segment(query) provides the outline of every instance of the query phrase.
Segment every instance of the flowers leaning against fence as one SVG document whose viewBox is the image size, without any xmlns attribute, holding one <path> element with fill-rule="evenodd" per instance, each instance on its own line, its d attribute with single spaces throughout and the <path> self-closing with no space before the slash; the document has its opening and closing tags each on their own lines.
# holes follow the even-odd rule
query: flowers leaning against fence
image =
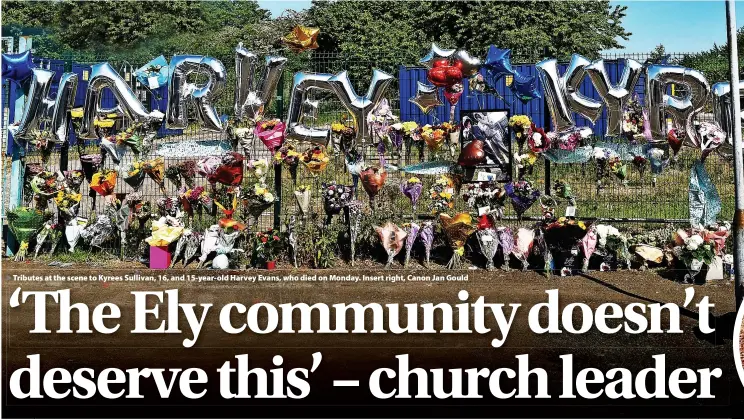
<svg viewBox="0 0 744 420">
<path fill-rule="evenodd" d="M 40 210 L 24 207 L 17 207 L 7 212 L 7 218 L 9 227 L 16 239 L 20 242 L 20 246 L 14 257 L 14 261 L 24 261 L 29 245 L 30 239 L 44 226 L 45 220 L 44 213 Z"/>
<path fill-rule="evenodd" d="M 63 214 L 69 218 L 74 218 L 77 214 L 76 210 L 82 198 L 81 194 L 69 189 L 65 189 L 58 191 L 55 197 L 55 203 L 59 211 Z"/>
<path fill-rule="evenodd" d="M 486 215 L 492 215 L 499 219 L 503 217 L 506 197 L 506 193 L 496 182 L 488 181 L 469 184 L 462 197 L 467 201 L 468 206 L 476 210 L 479 216 Z"/>
<path fill-rule="evenodd" d="M 309 149 L 304 152 L 300 160 L 311 173 L 316 176 L 324 171 L 330 160 L 321 146 L 316 146 Z"/>
<path fill-rule="evenodd" d="M 280 232 L 275 230 L 270 230 L 262 232 L 257 232 L 253 238 L 252 255 L 253 264 L 257 266 L 259 262 L 268 263 L 276 260 L 282 251 L 283 247 L 283 241 Z"/>
<path fill-rule="evenodd" d="M 107 196 L 113 193 L 116 185 L 118 174 L 115 170 L 102 169 L 93 175 L 90 185 L 91 190 L 92 189 L 102 196 Z"/>
<path fill-rule="evenodd" d="M 514 209 L 518 217 L 521 217 L 534 203 L 540 196 L 540 191 L 536 190 L 529 181 L 521 180 L 522 181 L 512 182 L 505 185 L 505 192 L 510 198 Z"/>
<path fill-rule="evenodd" d="M 34 193 L 44 200 L 50 199 L 54 195 L 63 188 L 63 183 L 59 181 L 57 172 L 43 171 L 31 178 L 30 185 Z"/>
<path fill-rule="evenodd" d="M 448 211 L 450 209 L 454 206 L 453 200 L 454 198 L 454 182 L 448 175 L 441 175 L 435 182 L 429 190 L 431 200 L 432 200 L 431 206 L 433 215 Z"/>
<path fill-rule="evenodd" d="M 254 130 L 254 133 L 270 151 L 274 151 L 279 148 L 283 144 L 285 137 L 284 133 L 285 127 L 284 123 L 277 119 L 273 119 L 269 120 L 263 120 L 258 122 Z"/>
<path fill-rule="evenodd" d="M 293 182 L 296 182 L 297 178 L 297 168 L 302 154 L 296 151 L 295 147 L 291 144 L 285 143 L 276 152 L 274 156 L 274 164 L 278 165 L 282 164 L 289 169 Z"/>
<path fill-rule="evenodd" d="M 529 117 L 525 115 L 513 115 L 509 120 L 508 124 L 512 131 L 517 142 L 519 152 L 521 152 L 523 146 L 526 139 L 529 134 L 532 123 Z"/>
<path fill-rule="evenodd" d="M 300 211 L 303 217 L 309 215 L 310 202 L 311 192 L 311 187 L 308 185 L 300 185 L 294 192 L 295 197 Z"/>
<path fill-rule="evenodd" d="M 423 190 L 423 185 L 420 179 L 414 176 L 408 179 L 407 181 L 400 185 L 400 190 L 402 194 L 408 198 L 411 202 L 412 210 L 415 214 L 417 204 Z"/>
<path fill-rule="evenodd" d="M 273 205 L 275 198 L 274 194 L 267 189 L 265 185 L 257 183 L 252 186 L 254 187 L 244 189 L 241 195 L 243 205 L 248 214 L 252 216 L 255 222 L 257 222 L 262 213 Z"/>
</svg>

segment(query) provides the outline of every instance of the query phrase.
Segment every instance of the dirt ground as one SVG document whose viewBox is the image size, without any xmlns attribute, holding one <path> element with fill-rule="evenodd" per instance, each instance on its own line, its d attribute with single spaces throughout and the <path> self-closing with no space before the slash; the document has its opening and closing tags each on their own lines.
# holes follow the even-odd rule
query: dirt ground
<svg viewBox="0 0 744 420">
<path fill-rule="evenodd" d="M 3 268 L 3 330 L 5 367 L 11 371 L 28 364 L 27 354 L 41 354 L 43 367 L 62 366 L 71 369 L 84 366 L 100 369 L 113 366 L 123 369 L 135 367 L 203 367 L 208 373 L 239 354 L 249 354 L 253 366 L 271 367 L 272 356 L 282 354 L 285 367 L 305 366 L 313 352 L 322 352 L 323 362 L 312 382 L 312 394 L 303 401 L 260 402 L 275 417 L 439 416 L 494 416 L 495 411 L 509 417 L 538 416 L 606 416 L 611 403 L 613 416 L 730 416 L 732 406 L 744 404 L 744 393 L 738 379 L 731 351 L 734 303 L 733 285 L 727 281 L 694 286 L 680 284 L 650 272 L 629 271 L 594 273 L 584 276 L 546 278 L 538 273 L 473 270 L 450 271 L 440 270 L 382 270 L 359 267 L 351 270 L 257 270 L 241 271 L 189 270 L 105 269 L 77 264 L 69 269 L 58 269 L 37 263 L 4 263 Z M 465 334 L 227 334 L 220 328 L 216 314 L 209 316 L 194 348 L 184 348 L 182 341 L 191 334 L 128 334 L 133 323 L 131 290 L 162 290 L 178 288 L 180 303 L 214 303 L 215 311 L 229 302 L 242 302 L 247 306 L 262 302 L 274 304 L 289 303 L 456 303 L 458 290 L 467 290 L 472 301 L 482 295 L 487 302 L 520 303 L 525 312 L 518 316 L 502 348 L 493 348 L 489 335 Z M 578 367 L 625 367 L 635 372 L 653 365 L 652 355 L 665 354 L 668 374 L 673 368 L 721 368 L 722 378 L 712 383 L 713 400 L 611 401 L 606 399 L 570 404 L 556 399 L 527 401 L 513 400 L 446 401 L 372 400 L 368 391 L 332 388 L 330 379 L 366 379 L 374 369 L 393 366 L 399 354 L 408 354 L 417 368 L 458 368 L 514 366 L 516 355 L 530 354 L 530 367 L 541 367 L 548 372 L 551 396 L 557 396 L 562 385 L 560 355 L 573 354 Z M 526 310 L 546 299 L 546 290 L 559 289 L 561 306 L 580 301 L 593 309 L 604 303 L 684 303 L 686 287 L 694 287 L 694 302 L 680 311 L 681 334 L 602 334 L 594 328 L 583 334 L 534 334 L 528 326 Z M 55 290 L 69 287 L 74 302 L 98 303 L 113 302 L 122 309 L 121 329 L 113 334 L 28 334 L 33 327 L 33 305 L 25 304 L 10 310 L 8 303 L 9 295 L 19 286 L 24 290 Z M 55 274 L 102 274 L 179 275 L 253 274 L 282 276 L 287 274 L 426 275 L 467 275 L 467 281 L 331 282 L 104 282 L 25 282 L 11 279 L 13 274 Z M 108 401 L 89 401 L 84 417 L 116 410 L 120 415 L 213 416 L 216 408 L 224 415 L 244 417 L 251 401 L 220 400 L 218 391 L 210 388 L 206 398 L 196 402 L 187 400 L 147 400 L 147 411 L 131 400 L 124 404 Z M 699 332 L 696 304 L 704 296 L 711 298 L 714 333 L 706 335 Z M 10 399 L 16 410 L 30 410 L 34 407 Z M 53 312 L 46 317 L 55 326 L 58 318 Z M 43 409 L 53 410 L 53 404 Z"/>
</svg>

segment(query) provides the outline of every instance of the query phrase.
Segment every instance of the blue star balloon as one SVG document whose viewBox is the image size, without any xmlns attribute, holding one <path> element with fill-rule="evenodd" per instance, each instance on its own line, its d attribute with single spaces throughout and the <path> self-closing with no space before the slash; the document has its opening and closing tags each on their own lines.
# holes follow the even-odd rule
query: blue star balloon
<svg viewBox="0 0 744 420">
<path fill-rule="evenodd" d="M 2 79 L 7 80 L 12 80 L 18 82 L 23 80 L 32 75 L 32 70 L 34 67 L 32 60 L 30 51 L 17 54 L 2 54 Z"/>
<path fill-rule="evenodd" d="M 515 96 L 520 99 L 524 103 L 526 103 L 533 99 L 541 97 L 537 84 L 537 78 L 533 76 L 524 76 L 519 73 L 514 73 L 513 77 L 513 81 L 511 85 L 511 89 Z"/>
<path fill-rule="evenodd" d="M 515 72 L 511 64 L 511 50 L 507 49 L 500 49 L 492 45 L 489 48 L 486 59 L 482 66 L 487 70 L 488 74 L 492 79 L 494 83 L 500 78 L 506 75 L 513 75 Z"/>
</svg>

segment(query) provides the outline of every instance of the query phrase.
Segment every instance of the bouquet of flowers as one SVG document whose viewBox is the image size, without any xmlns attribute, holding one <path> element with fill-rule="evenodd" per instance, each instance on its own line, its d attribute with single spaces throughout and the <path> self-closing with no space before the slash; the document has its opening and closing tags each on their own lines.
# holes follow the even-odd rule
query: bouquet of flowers
<svg viewBox="0 0 744 420">
<path fill-rule="evenodd" d="M 83 171 L 77 170 L 68 170 L 63 173 L 65 185 L 65 187 L 75 192 L 79 192 L 83 181 L 85 178 Z"/>
<path fill-rule="evenodd" d="M 219 219 L 218 222 L 219 227 L 226 231 L 241 231 L 245 229 L 245 225 L 244 225 L 234 218 L 234 214 L 237 209 L 238 203 L 239 190 L 232 193 L 228 193 L 228 195 L 232 195 L 231 205 L 230 209 L 223 205 L 218 200 L 214 200 L 215 205 L 223 212 L 224 217 Z M 231 252 L 233 239 L 228 248 L 230 248 L 221 253 L 225 254 Z M 257 220 L 259 216 L 255 216 Z"/>
<path fill-rule="evenodd" d="M 183 266 L 186 266 L 196 254 L 200 247 L 203 236 L 200 232 L 193 231 L 189 229 L 185 229 L 177 242 L 175 251 L 170 266 L 171 269 L 182 255 L 183 257 Z"/>
<path fill-rule="evenodd" d="M 82 231 L 87 226 L 88 220 L 84 218 L 78 217 L 74 217 L 66 222 L 65 227 L 65 237 L 69 246 L 69 251 L 74 252 L 76 246 L 81 236 Z"/>
<path fill-rule="evenodd" d="M 596 249 L 598 241 L 598 236 L 596 226 L 592 224 L 587 230 L 585 236 L 581 239 L 580 248 L 582 249 L 584 256 L 582 267 L 582 272 L 587 272 L 589 267 L 590 258 L 594 253 Z"/>
<path fill-rule="evenodd" d="M 353 148 L 355 144 L 356 131 L 354 127 L 350 127 L 345 125 L 341 123 L 333 123 L 331 126 L 331 130 L 334 136 L 333 141 L 334 145 L 338 145 L 338 149 L 345 152 Z"/>
<path fill-rule="evenodd" d="M 461 264 L 461 258 L 464 254 L 464 246 L 468 237 L 476 231 L 472 218 L 469 213 L 460 213 L 452 217 L 445 213 L 439 215 L 439 217 L 443 230 L 453 251 L 453 255 L 446 267 L 452 269 L 460 268 Z"/>
<path fill-rule="evenodd" d="M 508 124 L 512 131 L 517 142 L 518 148 L 519 153 L 521 153 L 525 141 L 532 125 L 532 121 L 530 119 L 527 115 L 515 115 L 510 118 Z"/>
<path fill-rule="evenodd" d="M 433 243 L 434 240 L 435 228 L 434 222 L 430 221 L 426 221 L 421 228 L 419 235 L 424 245 L 425 251 L 425 265 L 428 266 L 430 262 L 430 256 Z"/>
<path fill-rule="evenodd" d="M 179 209 L 178 205 L 180 201 L 176 198 L 168 197 L 162 197 L 157 200 L 156 205 L 160 216 L 163 217 L 167 216 L 174 217 L 178 215 Z"/>
<path fill-rule="evenodd" d="M 645 157 L 641 155 L 636 155 L 633 159 L 632 164 L 637 168 L 641 175 L 643 175 L 646 169 L 648 163 L 648 159 Z"/>
<path fill-rule="evenodd" d="M 211 212 L 214 202 L 203 186 L 196 187 L 187 189 L 182 187 L 179 191 L 179 200 L 183 209 L 190 217 L 194 215 L 194 208 L 199 204 L 209 212 Z"/>
<path fill-rule="evenodd" d="M 303 154 L 300 160 L 311 173 L 316 176 L 324 171 L 329 162 L 329 158 L 324 151 L 323 146 L 315 146 L 307 150 Z"/>
<path fill-rule="evenodd" d="M 293 182 L 296 182 L 297 174 L 297 168 L 299 164 L 300 158 L 302 155 L 297 151 L 293 145 L 289 143 L 285 143 L 277 150 L 274 156 L 274 164 L 283 164 L 289 169 Z"/>
<path fill-rule="evenodd" d="M 441 175 L 435 182 L 429 190 L 431 200 L 432 200 L 431 206 L 433 214 L 437 214 L 450 210 L 454 205 L 454 181 L 448 175 Z"/>
<path fill-rule="evenodd" d="M 704 161 L 707 156 L 713 151 L 720 147 L 725 141 L 726 135 L 716 124 L 708 122 L 702 122 L 698 128 L 698 133 L 701 139 L 701 143 L 698 145 L 701 150 L 701 161 Z"/>
<path fill-rule="evenodd" d="M 178 163 L 178 164 L 169 166 L 165 172 L 165 178 L 169 179 L 179 189 L 183 186 L 184 182 L 189 188 L 194 188 L 194 181 L 197 170 L 197 166 L 195 160 L 187 160 Z"/>
<path fill-rule="evenodd" d="M 621 161 L 620 157 L 616 156 L 609 159 L 608 164 L 611 173 L 612 173 L 620 180 L 624 182 L 626 178 L 627 174 L 627 168 L 625 164 Z"/>
<path fill-rule="evenodd" d="M 552 146 L 560 150 L 573 151 L 582 143 L 583 137 L 582 133 L 580 129 L 575 128 L 567 132 L 558 134 L 550 133 L 548 134 L 548 138 L 551 140 Z"/>
<path fill-rule="evenodd" d="M 410 260 L 410 255 L 416 240 L 418 238 L 421 227 L 413 221 L 412 223 L 403 225 L 406 233 L 405 242 L 405 251 L 404 268 L 407 267 Z"/>
<path fill-rule="evenodd" d="M 8 225 L 11 231 L 20 244 L 20 246 L 14 257 L 14 261 L 24 261 L 29 245 L 30 240 L 39 230 L 43 228 L 45 221 L 45 216 L 43 212 L 39 210 L 26 207 L 17 207 L 7 212 Z"/>
<path fill-rule="evenodd" d="M 623 110 L 622 134 L 631 142 L 635 142 L 637 136 L 643 137 L 644 125 L 645 120 L 642 106 L 636 93 L 632 97 L 627 103 Z"/>
<path fill-rule="evenodd" d="M 221 158 L 220 163 L 216 168 L 213 173 L 207 175 L 208 181 L 212 184 L 220 183 L 224 185 L 233 186 L 241 185 L 240 184 L 243 178 L 243 162 L 244 158 L 242 154 L 235 152 L 226 152 Z"/>
<path fill-rule="evenodd" d="M 377 232 L 383 247 L 387 253 L 388 257 L 385 268 L 390 268 L 395 256 L 403 249 L 406 236 L 406 232 L 395 224 L 391 222 L 387 222 L 383 227 L 375 226 L 374 229 Z"/>
<path fill-rule="evenodd" d="M 254 135 L 259 138 L 268 149 L 273 152 L 277 149 L 282 146 L 285 138 L 284 132 L 286 127 L 284 123 L 277 119 L 271 119 L 269 120 L 262 120 L 257 123 L 254 129 Z"/>
<path fill-rule="evenodd" d="M 684 277 L 684 282 L 691 283 L 705 265 L 710 265 L 715 257 L 723 253 L 723 247 L 727 233 L 722 236 L 712 234 L 706 230 L 690 229 L 678 229 L 672 236 L 672 255 L 684 264 L 688 272 Z"/>
<path fill-rule="evenodd" d="M 47 130 L 33 130 L 32 135 L 32 140 L 31 142 L 34 149 L 40 152 L 42 158 L 42 162 L 45 166 L 47 164 L 51 155 L 54 145 L 54 144 L 51 140 L 52 136 L 51 132 Z"/>
<path fill-rule="evenodd" d="M 495 181 L 487 181 L 469 184 L 462 196 L 466 201 L 469 207 L 477 211 L 478 215 L 493 215 L 499 219 L 503 218 L 506 196 L 505 192 Z"/>
<path fill-rule="evenodd" d="M 529 181 L 524 180 L 520 181 L 507 183 L 505 186 L 505 191 L 507 195 L 511 199 L 512 205 L 519 219 L 528 210 L 541 195 L 539 191 L 533 188 L 532 184 Z"/>
<path fill-rule="evenodd" d="M 495 256 L 498 249 L 499 241 L 497 236 L 497 232 L 489 215 L 485 214 L 479 217 L 479 220 L 476 226 L 476 237 L 480 246 L 481 252 L 486 259 L 486 269 L 490 271 L 494 268 L 493 259 Z"/>
<path fill-rule="evenodd" d="M 282 240 L 280 232 L 276 230 L 269 230 L 262 232 L 257 232 L 254 237 L 252 249 L 253 249 L 253 255 L 252 259 L 254 263 L 258 263 L 260 261 L 264 263 L 275 261 L 281 252 L 282 250 Z"/>
<path fill-rule="evenodd" d="M 507 227 L 498 227 L 497 230 L 497 234 L 498 240 L 502 250 L 504 261 L 502 268 L 503 270 L 508 271 L 510 270 L 509 266 L 510 256 L 515 248 L 514 237 L 512 231 Z"/>
<path fill-rule="evenodd" d="M 322 187 L 323 189 L 324 209 L 327 215 L 330 217 L 334 215 L 339 214 L 342 209 L 349 204 L 353 197 L 353 188 L 345 185 L 338 184 L 334 181 L 327 184 L 325 182 Z"/>
<path fill-rule="evenodd" d="M 608 170 L 608 164 L 609 160 L 613 158 L 618 157 L 616 153 L 610 149 L 603 148 L 599 147 L 595 147 L 594 150 L 593 155 L 596 165 L 596 173 L 597 187 L 598 191 L 602 188 L 601 181 L 603 178 L 609 175 Z"/>
<path fill-rule="evenodd" d="M 371 204 L 373 203 L 376 196 L 383 187 L 387 177 L 387 173 L 384 168 L 368 167 L 360 173 L 361 182 L 364 189 L 368 194 Z"/>
<path fill-rule="evenodd" d="M 517 180 L 523 180 L 526 174 L 532 175 L 534 168 L 534 166 L 537 161 L 538 155 L 531 151 L 527 152 L 529 153 L 521 154 L 515 152 L 514 156 L 514 160 L 517 166 Z"/>
<path fill-rule="evenodd" d="M 243 189 L 241 196 L 242 204 L 249 215 L 253 217 L 256 224 L 261 214 L 273 205 L 275 200 L 274 194 L 269 191 L 264 184 L 259 183 L 255 183 L 252 188 Z"/>
<path fill-rule="evenodd" d="M 417 204 L 423 190 L 423 185 L 420 179 L 414 176 L 408 179 L 407 181 L 400 185 L 400 190 L 402 194 L 408 198 L 411 202 L 412 210 L 415 214 Z"/>
<path fill-rule="evenodd" d="M 551 144 L 551 140 L 546 133 L 542 128 L 536 127 L 533 122 L 530 127 L 529 135 L 528 140 L 528 146 L 531 151 L 536 154 L 540 154 L 546 151 L 550 148 Z"/>
<path fill-rule="evenodd" d="M 246 167 L 246 172 L 250 180 L 260 183 L 264 183 L 269 169 L 269 165 L 267 159 L 252 159 L 247 162 Z"/>
<path fill-rule="evenodd" d="M 34 193 L 44 200 L 48 200 L 64 187 L 63 183 L 58 178 L 58 173 L 47 171 L 42 171 L 31 179 L 30 186 Z"/>
<path fill-rule="evenodd" d="M 55 197 L 55 203 L 59 211 L 63 214 L 69 218 L 74 218 L 77 214 L 77 209 L 79 208 L 79 204 L 82 198 L 82 194 L 77 193 L 70 189 L 64 189 L 59 191 Z"/>
<path fill-rule="evenodd" d="M 307 216 L 309 213 L 310 202 L 311 192 L 311 187 L 308 185 L 300 185 L 294 192 L 297 203 L 301 213 L 303 217 Z"/>
<path fill-rule="evenodd" d="M 348 170 L 352 177 L 352 182 L 355 189 L 358 187 L 358 183 L 360 174 L 365 166 L 365 163 L 363 155 L 359 153 L 355 147 L 345 152 L 345 163 Z"/>
<path fill-rule="evenodd" d="M 421 128 L 420 136 L 424 141 L 428 148 L 430 152 L 437 156 L 445 142 L 445 136 L 446 132 L 443 128 L 439 127 L 433 127 L 428 124 Z"/>
<path fill-rule="evenodd" d="M 529 267 L 528 259 L 533 249 L 535 237 L 535 230 L 523 228 L 519 228 L 516 235 L 515 245 L 515 249 L 514 253 L 522 264 L 523 271 L 527 271 Z"/>
<path fill-rule="evenodd" d="M 80 236 L 84 241 L 88 242 L 89 246 L 94 247 L 101 248 L 105 242 L 112 238 L 116 228 L 113 221 L 107 211 L 97 215 L 93 223 L 89 224 L 81 231 Z"/>
<path fill-rule="evenodd" d="M 209 156 L 199 160 L 196 164 L 196 169 L 199 174 L 207 178 L 207 179 L 214 187 L 216 180 L 214 176 L 216 172 L 222 161 L 221 157 L 215 156 Z"/>
<path fill-rule="evenodd" d="M 569 206 L 575 206 L 575 198 L 573 195 L 571 186 L 564 180 L 559 179 L 554 183 L 553 188 L 556 197 L 564 199 L 568 201 Z"/>
<path fill-rule="evenodd" d="M 53 254 L 62 236 L 61 225 L 54 223 L 51 221 L 47 221 L 39 232 L 36 237 L 36 245 L 34 254 L 34 258 L 37 258 L 39 253 L 46 242 L 50 242 L 51 246 L 49 254 Z"/>
<path fill-rule="evenodd" d="M 132 126 L 114 136 L 113 142 L 115 143 L 117 147 L 126 146 L 132 149 L 132 152 L 137 155 L 141 154 L 143 143 L 143 139 L 139 132 L 142 126 L 141 124 L 133 124 Z"/>
<path fill-rule="evenodd" d="M 410 160 L 410 153 L 414 146 L 419 150 L 419 160 L 423 160 L 423 150 L 424 142 L 419 133 L 419 127 L 417 123 L 413 121 L 406 122 L 399 122 L 391 125 L 390 135 L 396 142 L 398 138 L 402 139 L 402 144 L 404 144 L 406 149 L 406 160 Z"/>
<path fill-rule="evenodd" d="M 184 231 L 184 227 L 178 219 L 171 217 L 161 217 L 161 218 L 152 222 L 151 229 L 151 236 L 145 239 L 149 245 L 157 247 L 168 246 L 175 241 L 177 241 Z"/>
<path fill-rule="evenodd" d="M 90 188 L 92 189 L 102 196 L 108 196 L 115 190 L 118 174 L 115 170 L 101 169 L 93 175 L 90 184 Z"/>
<path fill-rule="evenodd" d="M 80 156 L 80 160 L 82 169 L 85 177 L 90 185 L 93 175 L 98 171 L 99 171 L 102 160 L 101 154 L 86 154 Z"/>
</svg>

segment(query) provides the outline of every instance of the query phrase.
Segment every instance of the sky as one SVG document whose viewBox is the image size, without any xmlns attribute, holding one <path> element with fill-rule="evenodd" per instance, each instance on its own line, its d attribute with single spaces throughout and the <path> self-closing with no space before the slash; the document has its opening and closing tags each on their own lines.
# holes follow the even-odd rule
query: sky
<svg viewBox="0 0 744 420">
<path fill-rule="evenodd" d="M 609 50 L 609 52 L 651 52 L 657 44 L 663 44 L 669 53 L 697 52 L 709 49 L 715 44 L 721 45 L 726 42 L 726 23 L 725 4 L 724 0 L 698 1 L 668 1 L 612 1 L 612 5 L 621 5 L 628 6 L 623 24 L 627 31 L 633 34 L 628 41 L 620 41 L 626 47 L 622 50 Z M 290 0 L 286 1 L 268 0 L 259 0 L 260 7 L 270 10 L 273 16 L 279 16 L 286 9 L 301 10 L 310 7 L 310 0 Z M 744 1 L 737 1 L 737 27 L 744 26 Z"/>
</svg>

